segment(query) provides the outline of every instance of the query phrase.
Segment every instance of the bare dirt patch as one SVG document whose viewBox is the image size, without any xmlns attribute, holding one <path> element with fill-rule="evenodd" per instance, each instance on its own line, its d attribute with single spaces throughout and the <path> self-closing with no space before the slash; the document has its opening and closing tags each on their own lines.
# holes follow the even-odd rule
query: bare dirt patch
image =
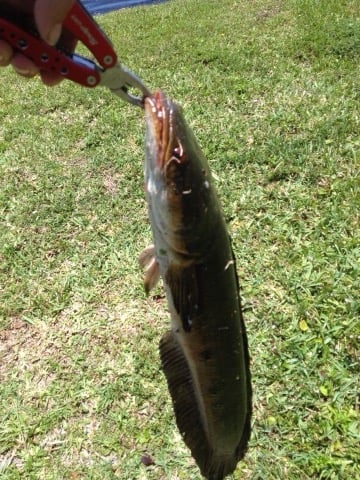
<svg viewBox="0 0 360 480">
<path fill-rule="evenodd" d="M 0 331 L 0 380 L 11 368 L 15 367 L 18 368 L 19 358 L 20 353 L 23 348 L 32 349 L 38 343 L 38 337 L 35 330 L 29 324 L 14 316 L 10 321 L 7 327 Z"/>
</svg>

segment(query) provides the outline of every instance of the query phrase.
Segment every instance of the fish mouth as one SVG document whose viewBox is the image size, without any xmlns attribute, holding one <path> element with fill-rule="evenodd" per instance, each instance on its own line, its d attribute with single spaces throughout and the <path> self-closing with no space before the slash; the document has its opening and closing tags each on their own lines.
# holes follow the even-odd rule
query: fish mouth
<svg viewBox="0 0 360 480">
<path fill-rule="evenodd" d="M 174 156 L 172 152 L 176 151 L 176 136 L 174 131 L 173 120 L 174 111 L 173 104 L 170 102 L 162 91 L 156 91 L 152 96 L 145 99 L 145 111 L 152 141 L 153 147 L 155 146 L 156 150 L 156 166 L 163 170 L 169 161 Z"/>
</svg>

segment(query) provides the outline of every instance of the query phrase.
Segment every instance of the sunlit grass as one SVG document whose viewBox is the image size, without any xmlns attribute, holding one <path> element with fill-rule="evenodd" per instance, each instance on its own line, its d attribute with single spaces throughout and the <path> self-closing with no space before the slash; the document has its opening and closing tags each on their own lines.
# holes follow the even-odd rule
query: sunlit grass
<svg viewBox="0 0 360 480">
<path fill-rule="evenodd" d="M 233 480 L 248 479 L 355 479 L 360 473 L 358 464 L 359 424 L 358 374 L 359 350 L 359 97 L 359 9 L 356 1 L 205 1 L 176 0 L 156 6 L 136 8 L 99 17 L 124 63 L 137 72 L 152 88 L 162 88 L 182 105 L 212 167 L 233 241 L 240 278 L 252 358 L 254 401 L 253 433 L 248 453 L 233 476 Z M 38 81 L 24 81 L 8 70 L 1 71 L 0 100 L 0 477 L 6 479 L 77 479 L 200 480 L 199 473 L 176 428 L 157 349 L 159 339 L 170 323 L 161 289 L 147 300 L 136 257 L 151 240 L 143 191 L 144 118 L 141 111 L 123 104 L 104 89 L 86 90 L 65 81 L 56 89 L 47 89 Z M 139 459 L 150 454 L 155 464 L 146 468 Z"/>
</svg>

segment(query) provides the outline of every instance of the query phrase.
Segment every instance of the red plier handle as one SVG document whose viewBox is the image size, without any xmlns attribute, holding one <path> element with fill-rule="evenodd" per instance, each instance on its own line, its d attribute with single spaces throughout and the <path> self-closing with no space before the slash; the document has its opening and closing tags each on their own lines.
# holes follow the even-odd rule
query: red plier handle
<svg viewBox="0 0 360 480">
<path fill-rule="evenodd" d="M 118 64 L 117 55 L 113 48 L 111 43 L 99 26 L 78 0 L 70 10 L 63 23 L 64 28 L 70 32 L 75 38 L 83 43 L 94 56 L 99 65 L 82 56 L 64 51 L 59 45 L 52 47 L 42 40 L 33 26 L 25 25 L 18 13 L 0 4 L 0 38 L 9 43 L 15 50 L 19 51 L 34 62 L 40 70 L 51 71 L 86 87 L 94 87 L 100 84 L 107 86 L 118 95 L 131 103 L 142 106 L 144 97 L 151 94 L 140 80 L 130 71 Z M 143 96 L 137 97 L 128 93 L 129 86 L 141 90 Z M 107 78 L 112 78 L 111 85 L 107 85 Z M 109 75 L 108 71 L 114 69 L 115 74 Z"/>
</svg>

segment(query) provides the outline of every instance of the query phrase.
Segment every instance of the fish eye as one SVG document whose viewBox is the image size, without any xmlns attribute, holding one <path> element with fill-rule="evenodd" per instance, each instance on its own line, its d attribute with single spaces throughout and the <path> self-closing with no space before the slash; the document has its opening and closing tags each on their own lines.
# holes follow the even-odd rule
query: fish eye
<svg viewBox="0 0 360 480">
<path fill-rule="evenodd" d="M 176 147 L 173 149 L 172 156 L 178 159 L 180 159 L 182 154 L 182 149 L 180 147 Z"/>
<path fill-rule="evenodd" d="M 179 141 L 177 144 L 178 145 L 174 147 L 172 153 L 173 157 L 174 157 L 179 160 L 183 159 L 184 155 L 184 150 L 182 145 Z"/>
</svg>

